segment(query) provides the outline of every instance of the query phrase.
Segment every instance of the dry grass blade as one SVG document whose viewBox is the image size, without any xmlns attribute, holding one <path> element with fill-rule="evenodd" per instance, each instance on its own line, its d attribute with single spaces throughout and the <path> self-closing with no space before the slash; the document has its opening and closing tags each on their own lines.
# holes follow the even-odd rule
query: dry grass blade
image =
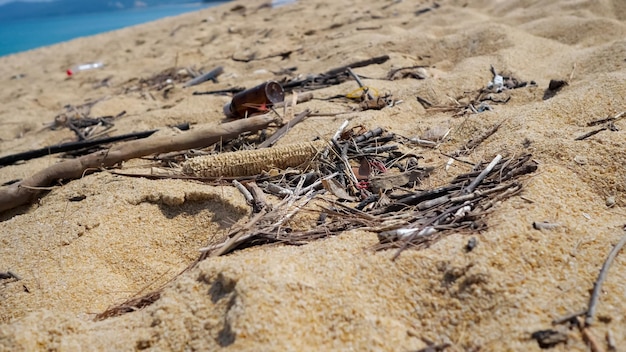
<svg viewBox="0 0 626 352">
<path fill-rule="evenodd" d="M 128 300 L 121 304 L 117 306 L 110 308 L 105 311 L 101 313 L 97 314 L 94 320 L 104 320 L 109 318 L 118 316 L 122 315 L 126 313 L 133 312 L 137 310 L 152 304 L 160 298 L 161 290 L 152 292 L 140 297 Z"/>
</svg>

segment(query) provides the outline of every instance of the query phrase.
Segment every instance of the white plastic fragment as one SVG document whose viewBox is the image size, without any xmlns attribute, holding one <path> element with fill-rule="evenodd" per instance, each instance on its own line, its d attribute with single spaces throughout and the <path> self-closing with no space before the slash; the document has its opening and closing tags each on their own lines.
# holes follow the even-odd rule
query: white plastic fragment
<svg viewBox="0 0 626 352">
<path fill-rule="evenodd" d="M 505 89 L 504 84 L 504 77 L 498 74 L 493 66 L 491 66 L 491 70 L 494 77 L 492 81 L 488 83 L 487 88 L 492 90 L 498 93 L 502 92 Z"/>
<path fill-rule="evenodd" d="M 471 206 L 467 205 L 466 205 L 457 210 L 457 211 L 454 215 L 455 218 L 461 218 L 468 214 L 471 210 Z"/>
<path fill-rule="evenodd" d="M 449 158 L 449 159 L 446 164 L 445 169 L 447 172 L 448 170 L 452 165 L 454 163 L 454 159 L 453 158 Z"/>
<path fill-rule="evenodd" d="M 420 229 L 417 228 L 401 228 L 382 232 L 378 234 L 379 241 L 391 241 L 406 240 L 414 234 Z M 427 226 L 418 232 L 416 236 L 428 236 L 433 234 L 437 232 L 435 228 L 431 226 Z"/>
</svg>

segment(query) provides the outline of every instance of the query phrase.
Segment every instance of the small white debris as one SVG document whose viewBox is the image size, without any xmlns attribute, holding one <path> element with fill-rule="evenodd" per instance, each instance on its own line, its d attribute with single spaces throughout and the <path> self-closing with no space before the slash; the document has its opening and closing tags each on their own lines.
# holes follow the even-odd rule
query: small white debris
<svg viewBox="0 0 626 352">
<path fill-rule="evenodd" d="M 561 226 L 557 223 L 552 223 L 545 221 L 542 222 L 533 222 L 533 224 L 532 225 L 534 229 L 539 230 L 553 230 Z"/>
<path fill-rule="evenodd" d="M 455 218 L 461 218 L 471 211 L 471 206 L 467 205 L 466 205 L 457 210 L 457 211 L 454 215 Z"/>
<path fill-rule="evenodd" d="M 588 163 L 587 158 L 583 156 L 579 155 L 576 155 L 574 158 L 574 160 L 577 164 L 582 165 L 584 165 Z"/>
<path fill-rule="evenodd" d="M 454 159 L 453 158 L 449 158 L 449 159 L 446 164 L 445 169 L 447 172 L 448 170 L 452 165 L 454 163 Z"/>
<path fill-rule="evenodd" d="M 606 200 L 606 206 L 610 208 L 614 206 L 616 204 L 616 200 L 615 196 L 609 196 Z"/>
<path fill-rule="evenodd" d="M 418 236 L 428 236 L 437 232 L 437 231 L 434 227 L 430 226 L 428 226 L 426 227 L 418 233 Z"/>
<path fill-rule="evenodd" d="M 414 234 L 420 229 L 417 228 L 400 228 L 402 229 L 397 229 L 383 232 L 379 233 L 378 236 L 379 241 L 384 242 L 390 241 L 405 240 Z M 431 226 L 428 226 L 423 229 L 417 233 L 417 236 L 428 236 L 437 232 L 435 228 Z"/>
<path fill-rule="evenodd" d="M 504 80 L 502 76 L 498 74 L 496 74 L 492 81 L 488 83 L 487 88 L 493 90 L 497 93 L 501 93 L 504 88 Z"/>
</svg>

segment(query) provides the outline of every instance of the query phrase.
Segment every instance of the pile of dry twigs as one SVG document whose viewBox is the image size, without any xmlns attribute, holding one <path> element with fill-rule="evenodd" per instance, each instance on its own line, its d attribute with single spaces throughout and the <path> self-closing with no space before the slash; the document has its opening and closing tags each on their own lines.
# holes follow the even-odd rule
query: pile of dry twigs
<svg viewBox="0 0 626 352">
<path fill-rule="evenodd" d="M 350 229 L 362 229 L 378 233 L 380 243 L 375 249 L 400 248 L 397 254 L 409 247 L 425 247 L 446 234 L 465 230 L 476 231 L 486 228 L 485 216 L 497 202 L 519 193 L 523 187 L 517 178 L 537 170 L 537 165 L 529 155 L 508 159 L 498 155 L 488 164 L 480 163 L 469 173 L 456 177 L 446 186 L 434 189 L 419 189 L 420 181 L 434 169 L 418 165 L 419 156 L 407 151 L 403 138 L 377 128 L 360 134 L 338 132 L 325 148 L 321 148 L 306 165 L 277 174 L 261 174 L 251 178 L 233 181 L 253 207 L 253 215 L 247 223 L 231 231 L 222 241 L 203 248 L 200 260 L 208 256 L 222 255 L 240 247 L 269 243 L 301 244 L 316 239 L 334 235 Z M 317 222 L 306 225 L 292 220 L 299 211 L 315 212 Z M 273 205 L 266 200 L 268 194 L 283 198 Z M 308 207 L 311 202 L 317 207 Z"/>
</svg>

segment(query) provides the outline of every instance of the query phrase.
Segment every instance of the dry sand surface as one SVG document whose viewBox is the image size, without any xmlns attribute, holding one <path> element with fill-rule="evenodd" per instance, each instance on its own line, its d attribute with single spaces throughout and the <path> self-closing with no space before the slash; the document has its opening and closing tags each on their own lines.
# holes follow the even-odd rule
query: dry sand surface
<svg viewBox="0 0 626 352">
<path fill-rule="evenodd" d="M 217 186 L 182 180 L 151 180 L 97 172 L 52 189 L 32 205 L 0 214 L 0 271 L 14 271 L 22 280 L 0 280 L 0 351 L 151 350 L 323 351 L 414 351 L 427 347 L 427 341 L 451 344 L 447 351 L 539 351 L 532 331 L 560 328 L 569 338 L 554 351 L 588 351 L 579 330 L 550 325 L 552 319 L 585 308 L 602 262 L 623 234 L 626 220 L 626 118 L 614 123 L 618 131 L 606 130 L 579 142 L 573 139 L 594 129 L 586 123 L 626 111 L 626 3 L 622 0 L 504 1 L 500 0 L 438 1 L 439 7 L 422 13 L 432 2 L 401 1 L 307 0 L 272 9 L 259 1 L 240 1 L 182 16 L 0 58 L 0 156 L 73 140 L 71 130 L 45 128 L 66 105 L 104 98 L 92 107 L 91 116 L 115 115 L 124 110 L 126 115 L 116 120 L 114 134 L 160 128 L 160 135 L 180 133 L 164 126 L 187 122 L 194 124 L 221 124 L 227 96 L 191 95 L 195 91 L 247 86 L 285 76 L 272 73 L 295 66 L 295 74 L 316 74 L 355 61 L 389 54 L 387 63 L 356 69 L 367 84 L 404 102 L 396 106 L 333 117 L 311 117 L 288 133 L 280 144 L 329 137 L 347 117 L 353 126 L 381 127 L 408 137 L 422 136 L 429 130 L 452 129 L 438 149 L 415 147 L 423 165 L 436 167 L 422 189 L 445 184 L 452 176 L 469 171 L 471 166 L 457 161 L 446 171 L 447 154 L 502 120 L 500 129 L 464 159 L 472 163 L 491 160 L 498 153 L 509 157 L 529 152 L 540 166 L 537 172 L 524 178 L 524 192 L 501 203 L 486 220 L 490 228 L 474 235 L 479 243 L 472 252 L 465 251 L 468 234 L 451 234 L 425 250 L 407 250 L 395 261 L 390 260 L 395 251 L 373 252 L 367 249 L 378 242 L 375 232 L 350 231 L 301 246 L 257 246 L 207 260 L 181 275 L 176 276 L 198 257 L 198 249 L 226 234 L 232 223 L 246 221 L 251 211 L 240 194 L 230 185 Z M 593 331 L 601 348 L 609 331 L 620 351 L 626 350 L 626 254 L 619 255 L 603 289 Z M 426 110 L 416 99 L 417 95 L 437 105 L 463 103 L 465 93 L 485 87 L 492 77 L 489 67 L 537 85 L 503 92 L 511 99 L 506 104 L 491 102 L 492 111 L 455 117 L 453 112 Z M 219 65 L 225 68 L 218 82 L 185 89 L 178 85 L 166 97 L 158 90 L 131 91 L 129 87 L 168 68 L 193 66 L 207 70 Z M 164 286 L 160 299 L 142 310 L 95 322 L 96 313 Z M 22 178 L 60 161 L 55 155 L 0 168 L 0 183 Z M 426 79 L 381 80 L 392 68 L 423 64 Z M 314 100 L 295 108 L 337 113 L 355 106 L 355 102 Z M 75 63 L 103 60 L 107 66 L 66 79 L 65 70 Z M 354 80 L 313 92 L 319 99 L 355 90 Z M 551 99 L 542 99 L 551 78 L 570 82 Z M 550 221 L 562 225 L 553 231 L 533 230 L 532 221 Z M 256 53 L 257 59 L 290 50 L 292 55 L 244 62 L 231 60 Z M 151 164 L 147 159 L 125 162 L 122 170 Z M 94 84 L 110 76 L 108 87 Z M 20 72 L 26 77 L 10 79 Z"/>
</svg>

